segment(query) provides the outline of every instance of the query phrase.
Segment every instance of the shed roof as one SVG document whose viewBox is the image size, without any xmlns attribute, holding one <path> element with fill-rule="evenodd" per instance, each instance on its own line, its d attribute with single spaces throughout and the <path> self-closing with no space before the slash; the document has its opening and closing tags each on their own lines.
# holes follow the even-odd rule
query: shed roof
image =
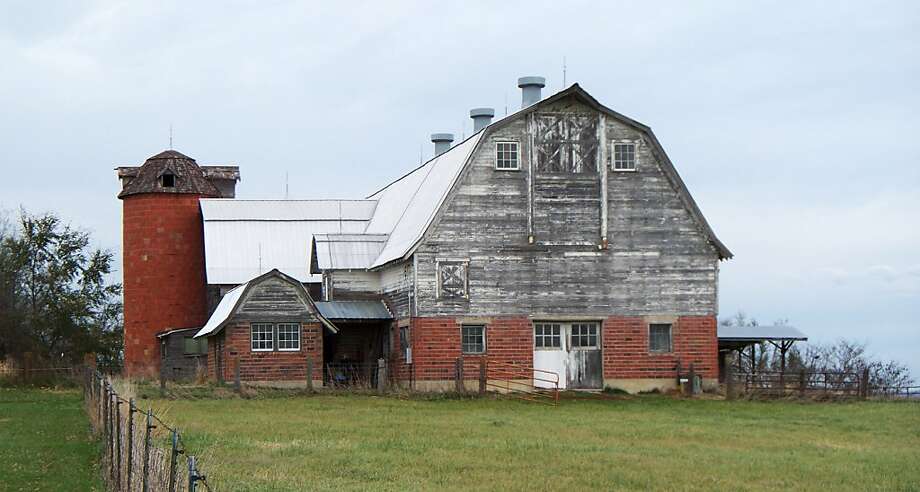
<svg viewBox="0 0 920 492">
<path fill-rule="evenodd" d="M 376 206 L 376 202 L 367 200 L 266 200 L 202 199 L 200 203 L 204 222 L 205 260 L 207 283 L 212 284 L 239 284 L 274 268 L 284 271 L 301 282 L 320 282 L 322 277 L 309 272 L 314 234 L 362 233 Z"/>
<path fill-rule="evenodd" d="M 807 336 L 795 327 L 784 325 L 760 326 L 720 326 L 718 328 L 718 339 L 729 341 L 749 341 L 786 340 L 807 341 Z"/>
<path fill-rule="evenodd" d="M 311 273 L 319 273 L 323 270 L 334 269 L 366 269 L 370 267 L 378 256 L 386 243 L 388 234 L 314 234 L 314 256 L 315 264 L 311 264 Z"/>
<path fill-rule="evenodd" d="M 382 301 L 378 300 L 359 300 L 355 301 L 321 301 L 315 303 L 320 312 L 325 317 L 331 320 L 392 320 L 393 316 Z"/>
</svg>

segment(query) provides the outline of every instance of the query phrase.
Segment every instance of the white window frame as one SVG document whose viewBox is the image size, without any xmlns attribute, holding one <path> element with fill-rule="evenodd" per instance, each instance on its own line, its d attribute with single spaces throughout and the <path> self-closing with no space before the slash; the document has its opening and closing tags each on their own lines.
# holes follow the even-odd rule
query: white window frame
<svg viewBox="0 0 920 492">
<path fill-rule="evenodd" d="M 563 338 L 565 335 L 564 323 L 556 322 L 538 322 L 533 324 L 534 350 L 546 350 L 548 351 L 563 350 Z M 541 340 L 551 339 L 559 339 L 559 345 L 555 346 L 537 345 L 537 340 L 538 336 L 536 330 L 538 326 L 544 331 L 540 336 Z M 558 328 L 559 332 L 558 334 L 552 333 L 548 335 L 544 332 L 547 327 L 553 327 Z"/>
<path fill-rule="evenodd" d="M 276 343 L 275 344 L 278 351 L 289 352 L 301 351 L 301 323 L 278 323 L 275 328 Z M 282 341 L 281 338 L 282 327 L 288 328 L 289 327 L 295 327 L 296 331 L 296 348 L 281 348 Z"/>
<path fill-rule="evenodd" d="M 613 172 L 637 172 L 639 165 L 639 152 L 640 142 L 635 140 L 612 140 L 610 150 L 610 167 Z M 617 161 L 616 156 L 616 145 L 633 145 L 633 168 L 617 168 L 616 165 Z"/>
<path fill-rule="evenodd" d="M 467 355 L 481 355 L 487 353 L 487 340 L 486 332 L 487 328 L 485 324 L 464 324 L 460 326 L 461 334 L 461 353 Z M 464 330 L 469 328 L 481 328 L 482 346 L 482 351 L 469 351 L 465 350 L 464 345 Z"/>
<path fill-rule="evenodd" d="M 521 168 L 521 159 L 520 146 L 519 142 L 510 140 L 495 141 L 495 151 L 494 156 L 495 158 L 494 169 L 498 171 L 519 171 Z M 514 145 L 514 157 L 515 167 L 499 167 L 500 160 L 499 157 L 499 149 L 501 145 Z M 500 151 L 504 153 L 508 151 Z"/>
<path fill-rule="evenodd" d="M 674 327 L 673 323 L 648 323 L 648 352 L 654 354 L 670 354 L 674 352 L 673 335 Z M 653 326 L 668 326 L 668 350 L 654 349 L 652 347 L 652 340 L 651 331 Z"/>
<path fill-rule="evenodd" d="M 270 352 L 275 350 L 275 346 L 274 325 L 270 323 L 265 323 L 255 322 L 250 324 L 250 348 L 252 352 Z M 270 348 L 255 348 L 255 334 L 257 325 L 259 327 L 260 331 L 267 327 L 270 334 L 268 341 L 270 344 Z M 260 343 L 264 343 L 267 340 L 260 340 Z"/>
<path fill-rule="evenodd" d="M 600 324 L 596 322 L 572 322 L 568 324 L 569 347 L 573 350 L 596 350 L 600 348 L 601 339 L 600 341 L 601 331 Z M 596 342 L 592 345 L 581 345 L 577 346 L 572 342 L 576 338 L 573 332 L 576 326 L 578 326 L 580 332 L 582 327 L 593 327 L 594 331 L 593 335 L 580 333 L 577 337 L 578 338 L 588 337 L 589 340 L 593 336 Z"/>
</svg>

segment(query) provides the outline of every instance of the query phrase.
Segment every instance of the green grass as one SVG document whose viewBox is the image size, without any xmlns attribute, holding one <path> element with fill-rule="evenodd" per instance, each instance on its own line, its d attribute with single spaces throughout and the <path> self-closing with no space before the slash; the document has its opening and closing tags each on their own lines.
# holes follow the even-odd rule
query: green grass
<svg viewBox="0 0 920 492">
<path fill-rule="evenodd" d="M 565 400 L 557 408 L 510 399 L 412 400 L 356 395 L 253 399 L 152 401 L 153 405 L 185 431 L 185 440 L 192 451 L 207 450 L 200 464 L 211 482 L 232 490 L 338 490 L 497 489 L 501 490 L 662 489 L 698 490 L 821 489 L 920 490 L 920 405 L 913 403 L 831 403 L 689 401 L 653 396 L 607 400 Z"/>
<path fill-rule="evenodd" d="M 96 442 L 90 437 L 88 420 L 82 406 L 82 396 L 80 390 L 55 390 L 35 388 L 0 388 L 0 491 L 70 491 L 103 490 L 97 467 L 99 448 Z"/>
</svg>

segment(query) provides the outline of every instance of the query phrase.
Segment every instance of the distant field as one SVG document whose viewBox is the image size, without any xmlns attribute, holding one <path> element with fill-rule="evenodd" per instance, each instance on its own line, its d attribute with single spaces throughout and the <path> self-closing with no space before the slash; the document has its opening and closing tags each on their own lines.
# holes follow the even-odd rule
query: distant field
<svg viewBox="0 0 920 492">
<path fill-rule="evenodd" d="M 398 490 L 443 489 L 466 490 L 694 489 L 699 490 L 820 489 L 920 490 L 920 404 L 907 402 L 830 403 L 679 401 L 654 396 L 615 400 L 568 400 L 556 408 L 515 400 L 404 400 L 366 396 L 326 396 L 241 400 L 153 400 L 152 404 L 185 431 L 186 444 L 209 454 L 201 463 L 211 482 L 224 490 Z"/>
<path fill-rule="evenodd" d="M 79 390 L 53 390 L 6 388 L 0 387 L 0 491 L 76 491 L 103 490 L 96 465 L 99 448 L 89 435 L 89 423 L 82 406 L 82 396 Z"/>
</svg>

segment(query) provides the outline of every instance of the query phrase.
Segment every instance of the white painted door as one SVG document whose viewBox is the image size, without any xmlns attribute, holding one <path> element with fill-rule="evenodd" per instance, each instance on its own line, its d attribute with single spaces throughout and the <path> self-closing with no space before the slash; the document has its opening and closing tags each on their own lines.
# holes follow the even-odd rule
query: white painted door
<svg viewBox="0 0 920 492">
<path fill-rule="evenodd" d="M 533 359 L 534 375 L 534 386 L 538 388 L 552 388 L 556 386 L 550 381 L 555 377 L 540 371 L 546 371 L 558 374 L 559 382 L 559 389 L 566 389 L 568 354 L 566 343 L 565 325 L 561 323 L 547 322 L 534 323 L 534 355 Z"/>
</svg>

